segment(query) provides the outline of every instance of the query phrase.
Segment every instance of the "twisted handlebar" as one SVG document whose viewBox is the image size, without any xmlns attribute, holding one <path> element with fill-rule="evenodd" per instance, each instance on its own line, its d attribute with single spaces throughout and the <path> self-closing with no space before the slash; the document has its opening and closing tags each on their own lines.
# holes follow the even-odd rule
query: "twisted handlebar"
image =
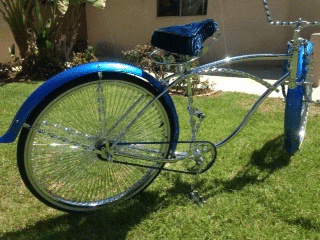
<svg viewBox="0 0 320 240">
<path fill-rule="evenodd" d="M 267 2 L 267 0 L 262 0 L 264 5 L 265 10 L 267 17 L 268 22 L 272 25 L 279 26 L 287 26 L 298 27 L 303 28 L 301 27 L 316 26 L 320 26 L 320 22 L 316 21 L 310 22 L 302 20 L 301 18 L 295 21 L 286 22 L 274 21 L 272 19 Z"/>
</svg>

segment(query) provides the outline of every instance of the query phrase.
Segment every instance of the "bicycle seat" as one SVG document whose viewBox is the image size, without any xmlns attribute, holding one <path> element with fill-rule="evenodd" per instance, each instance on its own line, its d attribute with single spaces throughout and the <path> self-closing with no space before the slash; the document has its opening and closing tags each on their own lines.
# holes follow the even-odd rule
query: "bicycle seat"
<svg viewBox="0 0 320 240">
<path fill-rule="evenodd" d="M 154 32 L 151 40 L 151 44 L 156 47 L 163 49 L 167 51 L 176 53 L 181 54 L 194 56 L 198 55 L 201 49 L 202 44 L 208 37 L 212 36 L 214 32 L 218 29 L 217 23 L 212 19 L 205 19 L 207 20 L 193 22 L 183 25 L 176 25 L 160 28 L 159 28 Z"/>
</svg>

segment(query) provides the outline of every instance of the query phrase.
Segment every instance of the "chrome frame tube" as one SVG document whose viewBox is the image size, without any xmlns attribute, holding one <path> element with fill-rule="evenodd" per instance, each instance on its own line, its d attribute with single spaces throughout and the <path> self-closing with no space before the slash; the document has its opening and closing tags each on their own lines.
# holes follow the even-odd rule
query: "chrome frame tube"
<svg viewBox="0 0 320 240">
<path fill-rule="evenodd" d="M 220 147 L 229 141 L 234 137 L 241 131 L 248 121 L 253 114 L 259 106 L 274 90 L 272 89 L 267 89 L 256 101 L 249 110 L 245 116 L 242 121 L 228 136 L 221 140 L 216 143 L 215 144 L 216 148 Z M 283 76 L 272 85 L 276 88 L 283 84 L 290 75 L 290 72 L 289 72 Z"/>
<path fill-rule="evenodd" d="M 197 74 L 201 75 L 202 74 L 206 75 L 206 70 L 209 70 L 213 68 L 217 68 L 225 65 L 237 63 L 241 62 L 254 61 L 261 61 L 282 60 L 291 60 L 292 56 L 288 54 L 252 54 L 248 55 L 243 55 L 229 58 L 228 56 L 227 58 L 220 60 L 216 61 L 196 67 L 191 69 L 187 72 L 181 75 L 165 88 L 162 93 L 161 93 L 153 100 L 156 100 L 178 83 L 181 79 L 188 77 L 188 76 L 193 74 Z M 169 79 L 175 76 L 177 76 L 177 74 L 173 74 L 165 78 L 165 79 Z"/>
<path fill-rule="evenodd" d="M 262 61 L 281 60 L 289 60 L 293 57 L 292 56 L 288 54 L 251 54 L 247 55 L 244 55 L 232 57 L 227 57 L 223 59 L 196 67 L 190 70 L 193 72 L 196 72 L 200 70 L 207 69 L 205 68 L 219 67 L 230 64 L 235 64 L 235 63 L 251 61 Z"/>
<path fill-rule="evenodd" d="M 155 97 L 147 104 L 142 109 L 130 122 L 126 128 L 122 131 L 113 144 L 111 148 L 112 151 L 120 140 L 121 136 L 129 129 L 136 120 L 138 118 L 157 100 L 164 94 L 173 87 L 181 80 L 185 78 L 194 74 L 205 74 L 205 70 L 208 69 L 217 68 L 217 66 L 222 66 L 226 64 L 242 62 L 246 61 L 269 60 L 290 60 L 292 55 L 284 54 L 253 54 L 247 55 L 238 56 L 230 58 L 227 58 L 196 67 L 191 69 L 187 72 L 181 75 L 171 83 L 167 86 L 165 88 L 159 95 Z M 267 89 L 265 93 L 259 98 L 252 108 L 250 113 L 250 109 L 247 115 L 239 126 L 228 136 L 223 140 L 219 141 L 217 144 L 220 146 L 226 142 L 230 139 L 243 128 L 244 124 L 252 114 L 254 109 L 256 109 L 261 103 L 275 88 L 270 88 L 272 89 Z M 290 76 L 290 72 L 289 72 L 277 81 L 273 86 L 277 87 L 283 83 L 288 76 Z"/>
</svg>

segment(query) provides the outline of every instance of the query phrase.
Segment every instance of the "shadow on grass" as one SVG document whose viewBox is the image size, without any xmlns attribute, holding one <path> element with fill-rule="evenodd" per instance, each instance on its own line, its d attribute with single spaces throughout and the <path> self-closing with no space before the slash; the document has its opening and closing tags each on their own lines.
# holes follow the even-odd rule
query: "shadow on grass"
<svg viewBox="0 0 320 240">
<path fill-rule="evenodd" d="M 310 230 L 314 230 L 318 232 L 320 231 L 320 222 L 319 224 L 318 220 L 312 220 L 308 218 L 300 217 L 297 218 L 293 220 L 287 220 L 287 221 L 289 224 L 299 226 L 303 228 L 303 229 Z"/>
<path fill-rule="evenodd" d="M 33 239 L 57 239 L 61 240 L 68 239 L 109 239 L 126 239 L 129 231 L 136 227 L 139 223 L 145 219 L 152 219 L 152 213 L 156 212 L 161 209 L 165 209 L 172 204 L 171 200 L 181 194 L 181 190 L 189 188 L 188 184 L 178 180 L 174 186 L 168 190 L 166 196 L 159 196 L 161 195 L 159 191 L 145 191 L 124 203 L 115 206 L 109 209 L 99 211 L 91 213 L 71 214 L 64 214 L 59 216 L 46 219 L 39 221 L 34 224 L 13 232 L 8 232 L 0 236 L 0 239 L 21 239 L 26 240 Z M 134 230 L 144 236 L 143 229 Z"/>
<path fill-rule="evenodd" d="M 23 229 L 12 232 L 5 233 L 1 239 L 94 239 L 126 239 L 129 232 L 145 219 L 152 221 L 152 214 L 173 204 L 171 199 L 176 199 L 190 190 L 190 183 L 182 180 L 178 175 L 175 179 L 175 183 L 173 187 L 166 190 L 166 195 L 162 197 L 159 191 L 145 191 L 134 198 L 112 208 L 94 213 L 86 214 L 65 214 L 60 216 L 38 221 L 34 225 L 30 225 Z M 292 155 L 288 154 L 283 147 L 283 136 L 280 136 L 268 142 L 260 149 L 253 152 L 249 161 L 244 168 L 231 179 L 227 180 L 209 180 L 213 183 L 208 187 L 213 189 L 205 198 L 224 192 L 230 192 L 243 189 L 247 184 L 258 184 L 264 181 L 276 171 L 288 165 Z M 297 219 L 290 223 L 304 226 L 306 228 L 319 228 L 307 220 Z M 141 236 L 144 236 L 143 229 L 136 228 L 135 232 L 141 232 Z M 200 178 L 199 185 L 205 184 L 204 180 Z"/>
<path fill-rule="evenodd" d="M 214 191 L 209 194 L 209 197 L 217 194 L 223 192 L 231 192 L 235 190 L 239 190 L 243 189 L 246 185 L 251 184 L 258 184 L 265 181 L 268 177 L 278 170 L 289 165 L 291 158 L 293 154 L 288 153 L 284 148 L 284 137 L 285 136 L 281 135 L 269 141 L 260 149 L 253 152 L 249 161 L 240 172 L 237 173 L 232 179 L 226 180 L 213 180 L 213 186 L 219 186 L 214 189 Z"/>
</svg>

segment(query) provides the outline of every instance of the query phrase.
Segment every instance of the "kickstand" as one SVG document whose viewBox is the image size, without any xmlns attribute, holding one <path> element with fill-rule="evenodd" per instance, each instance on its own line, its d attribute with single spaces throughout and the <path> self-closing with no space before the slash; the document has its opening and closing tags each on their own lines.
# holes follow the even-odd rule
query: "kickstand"
<svg viewBox="0 0 320 240">
<path fill-rule="evenodd" d="M 195 190 L 192 190 L 188 193 L 186 195 L 189 201 L 190 201 L 201 206 L 205 203 L 205 199 L 204 198 L 198 191 L 194 189 Z"/>
<path fill-rule="evenodd" d="M 196 184 L 197 185 L 199 178 L 199 176 L 203 162 L 203 158 L 201 157 L 198 159 L 200 160 L 198 166 L 197 172 L 194 176 L 193 182 L 191 184 L 191 191 L 188 193 L 186 195 L 188 199 L 188 200 L 201 206 L 202 207 L 205 202 L 205 200 L 203 196 L 195 189 Z"/>
</svg>

